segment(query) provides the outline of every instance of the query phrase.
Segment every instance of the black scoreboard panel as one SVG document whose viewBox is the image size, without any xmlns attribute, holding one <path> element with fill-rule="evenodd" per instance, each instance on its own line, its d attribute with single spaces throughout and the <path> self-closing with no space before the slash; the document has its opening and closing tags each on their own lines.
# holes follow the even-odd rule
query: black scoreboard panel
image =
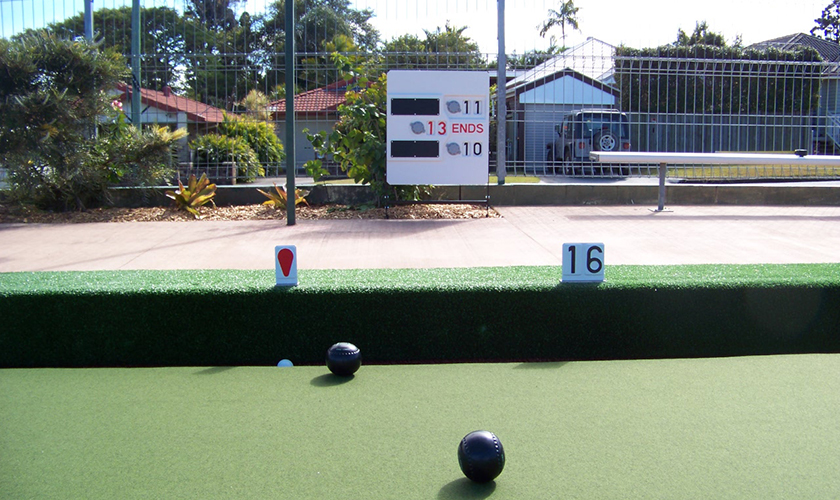
<svg viewBox="0 0 840 500">
<path fill-rule="evenodd" d="M 440 149 L 438 141 L 403 141 L 397 140 L 391 142 L 390 156 L 393 158 L 438 158 Z"/>
<path fill-rule="evenodd" d="M 439 116 L 440 108 L 440 100 L 437 98 L 391 98 L 391 109 L 390 114 L 396 116 L 429 115 Z"/>
</svg>

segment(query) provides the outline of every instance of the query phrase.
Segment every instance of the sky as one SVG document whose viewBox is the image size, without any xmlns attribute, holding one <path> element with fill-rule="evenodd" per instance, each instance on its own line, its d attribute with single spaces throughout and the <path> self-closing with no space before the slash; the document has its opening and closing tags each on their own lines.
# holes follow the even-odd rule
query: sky
<svg viewBox="0 0 840 500">
<path fill-rule="evenodd" d="M 675 41 L 680 27 L 690 35 L 698 21 L 706 21 L 712 31 L 723 34 L 730 43 L 740 34 L 745 45 L 799 32 L 808 33 L 831 0 L 706 0 L 690 2 L 676 2 L 672 0 L 574 0 L 581 31 L 566 29 L 566 46 L 574 46 L 592 36 L 613 45 L 626 45 L 637 48 L 661 46 Z M 448 19 L 453 26 L 470 26 L 465 33 L 480 44 L 482 52 L 497 53 L 497 1 L 491 0 L 350 0 L 359 8 L 371 8 L 376 14 L 373 23 L 386 40 L 407 32 L 423 33 L 422 28 L 432 30 L 438 26 L 444 26 Z M 554 28 L 546 38 L 540 38 L 537 26 L 548 17 L 548 9 L 559 9 L 559 0 L 505 0 L 505 53 L 520 53 L 537 48 L 544 49 L 549 45 L 549 35 L 556 35 L 558 45 L 562 45 L 560 28 Z"/>
<path fill-rule="evenodd" d="M 696 22 L 705 20 L 712 31 L 723 34 L 730 43 L 740 34 L 745 45 L 798 32 L 808 33 L 831 0 L 708 0 L 678 3 L 671 0 L 576 0 L 580 32 L 567 27 L 565 45 L 574 46 L 592 36 L 614 45 L 626 45 L 638 48 L 659 46 L 675 41 L 679 28 L 691 34 Z M 455 27 L 467 27 L 465 34 L 478 43 L 482 52 L 496 54 L 497 50 L 497 0 L 349 0 L 356 9 L 370 9 L 375 13 L 371 23 L 379 30 L 383 41 L 408 33 L 422 36 L 424 29 L 431 31 L 448 23 Z M 550 35 L 555 35 L 558 45 L 562 45 L 560 28 L 554 28 L 546 38 L 540 38 L 538 25 L 547 18 L 549 9 L 558 8 L 561 0 L 505 0 L 506 53 L 510 54 L 548 48 Z M 84 11 L 84 0 L 0 0 L 0 36 L 8 37 L 21 30 L 63 20 Z M 236 10 L 252 13 L 262 12 L 271 0 L 243 0 Z M 164 6 L 182 9 L 184 0 L 140 0 L 143 7 Z M 131 0 L 93 0 L 94 10 L 131 5 Z"/>
</svg>

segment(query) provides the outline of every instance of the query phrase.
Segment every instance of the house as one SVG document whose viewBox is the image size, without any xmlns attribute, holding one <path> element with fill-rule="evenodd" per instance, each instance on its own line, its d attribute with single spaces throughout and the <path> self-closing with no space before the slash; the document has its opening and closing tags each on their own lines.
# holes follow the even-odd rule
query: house
<svg viewBox="0 0 840 500">
<path fill-rule="evenodd" d="M 296 95 L 294 99 L 295 131 L 295 158 L 298 165 L 317 158 L 312 145 L 303 130 L 307 128 L 311 135 L 322 131 L 331 132 L 338 119 L 338 107 L 346 102 L 346 93 L 348 88 L 352 90 L 354 86 L 353 82 L 342 80 L 323 87 L 307 91 Z M 270 103 L 269 110 L 274 114 L 275 120 L 278 124 L 278 136 L 285 141 L 286 100 L 282 99 Z"/>
<path fill-rule="evenodd" d="M 816 50 L 825 65 L 821 73 L 820 84 L 820 99 L 814 131 L 814 152 L 821 152 L 836 153 L 840 145 L 840 44 L 803 33 L 797 33 L 752 44 L 749 48 L 759 50 L 773 48 L 780 50 L 793 50 L 800 47 L 809 47 Z"/>
<path fill-rule="evenodd" d="M 141 88 L 141 114 L 139 122 L 143 124 L 150 124 L 167 125 L 174 129 L 181 128 L 186 128 L 189 134 L 186 138 L 182 139 L 179 148 L 179 161 L 186 162 L 190 160 L 189 154 L 188 141 L 200 135 L 213 131 L 224 119 L 224 111 L 210 105 L 183 96 L 179 96 L 173 93 L 171 88 L 167 86 L 161 91 Z M 123 104 L 123 109 L 128 120 L 134 123 L 131 107 L 132 89 L 128 84 L 121 84 L 117 86 L 118 98 Z"/>
<path fill-rule="evenodd" d="M 543 163 L 546 158 L 546 145 L 554 141 L 555 128 L 569 111 L 582 108 L 616 108 L 620 102 L 619 91 L 614 85 L 614 57 L 616 47 L 595 38 L 589 38 L 583 43 L 573 47 L 516 77 L 508 82 L 506 88 L 508 155 L 510 161 L 521 163 Z"/>
</svg>

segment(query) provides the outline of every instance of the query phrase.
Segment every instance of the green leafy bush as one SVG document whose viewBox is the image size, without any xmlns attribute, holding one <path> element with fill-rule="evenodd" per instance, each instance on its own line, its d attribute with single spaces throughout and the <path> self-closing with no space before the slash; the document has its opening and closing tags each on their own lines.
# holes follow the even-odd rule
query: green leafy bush
<svg viewBox="0 0 840 500">
<path fill-rule="evenodd" d="M 226 163 L 235 163 L 237 170 L 237 179 L 252 182 L 256 177 L 265 175 L 265 171 L 262 166 L 256 153 L 243 137 L 232 137 L 215 133 L 201 135 L 190 143 L 190 147 L 195 150 L 195 162 L 198 168 L 210 166 L 215 166 Z"/>
<path fill-rule="evenodd" d="M 177 160 L 173 145 L 188 135 L 186 129 L 171 130 L 164 126 L 150 126 L 141 130 L 126 123 L 124 114 L 120 113 L 114 123 L 101 127 L 97 147 L 107 158 L 107 163 L 117 171 L 120 185 L 149 187 L 169 183 L 175 172 Z"/>
<path fill-rule="evenodd" d="M 224 121 L 217 127 L 220 134 L 231 137 L 239 137 L 245 140 L 257 156 L 262 165 L 282 163 L 285 158 L 284 147 L 269 123 L 246 116 L 238 118 L 232 118 L 225 114 Z"/>
<path fill-rule="evenodd" d="M 621 110 L 648 113 L 682 113 L 808 115 L 818 108 L 822 67 L 820 54 L 811 47 L 784 51 L 773 48 L 762 50 L 751 48 L 711 46 L 707 45 L 681 45 L 639 49 L 623 46 L 616 49 L 615 78 L 621 93 Z"/>
</svg>

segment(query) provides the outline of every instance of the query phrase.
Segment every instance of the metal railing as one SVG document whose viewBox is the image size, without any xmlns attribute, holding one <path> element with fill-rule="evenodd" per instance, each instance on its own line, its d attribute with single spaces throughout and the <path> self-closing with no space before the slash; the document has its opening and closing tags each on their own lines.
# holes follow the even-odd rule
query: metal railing
<svg viewBox="0 0 840 500">
<path fill-rule="evenodd" d="M 840 141 L 840 109 L 833 109 L 840 84 L 837 65 L 802 47 L 790 47 L 803 57 L 783 57 L 759 50 L 732 52 L 651 51 L 628 51 L 594 37 L 566 49 L 506 55 L 509 80 L 506 84 L 506 169 L 508 174 L 588 177 L 649 176 L 652 170 L 636 166 L 617 165 L 606 168 L 583 161 L 564 161 L 562 154 L 550 159 L 546 152 L 556 139 L 556 127 L 572 109 L 609 107 L 626 113 L 630 126 L 630 150 L 659 152 L 788 151 L 799 149 L 834 154 Z M 282 86 L 288 69 L 284 65 L 282 9 L 270 1 L 245 3 L 216 2 L 224 8 L 217 13 L 195 12 L 193 2 L 145 1 L 143 7 L 139 86 L 161 94 L 145 98 L 140 123 L 164 123 L 188 129 L 191 138 L 216 132 L 223 112 L 232 115 L 257 114 L 272 125 L 280 141 L 286 141 Z M 299 15 L 299 38 L 295 55 L 296 107 L 295 149 L 298 169 L 317 155 L 302 130 L 330 130 L 341 116 L 337 110 L 348 90 L 362 90 L 348 76 L 362 72 L 373 75 L 393 69 L 489 71 L 493 80 L 497 55 L 474 43 L 458 25 L 426 26 L 421 9 L 410 14 L 415 25 L 426 27 L 424 33 L 377 40 L 369 22 L 378 15 L 394 15 L 350 4 L 327 17 L 323 0 L 304 0 Z M 787 169 L 733 166 L 725 169 L 687 168 L 673 174 L 689 179 L 840 179 L 840 173 L 830 169 Z M 130 51 L 129 4 L 115 0 L 92 14 L 94 35 L 105 46 Z M 231 165 L 184 165 L 178 169 L 179 176 L 205 172 L 217 182 L 233 182 L 238 177 Z M 81 13 L 42 23 L 63 36 L 83 36 L 85 27 Z M 497 170 L 495 122 L 490 133 L 490 172 Z M 480 14 L 493 13 L 496 1 L 474 2 Z M 263 165 L 268 176 L 283 175 L 283 165 Z M 12 1 L 0 14 L 17 16 L 18 3 Z"/>
</svg>

